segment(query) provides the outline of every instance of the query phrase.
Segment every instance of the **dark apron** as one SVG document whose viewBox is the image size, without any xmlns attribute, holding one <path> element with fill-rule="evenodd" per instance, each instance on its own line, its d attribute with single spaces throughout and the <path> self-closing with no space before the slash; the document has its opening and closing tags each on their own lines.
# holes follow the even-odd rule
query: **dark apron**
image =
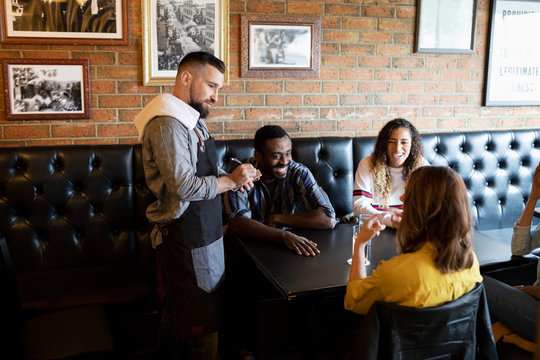
<svg viewBox="0 0 540 360">
<path fill-rule="evenodd" d="M 180 339 L 192 336 L 198 336 L 218 330 L 218 310 L 219 286 L 223 278 L 224 264 L 222 233 L 222 209 L 221 196 L 217 195 L 213 200 L 191 201 L 185 212 L 176 220 L 161 227 L 163 243 L 158 247 L 158 254 L 162 262 L 166 278 L 166 295 L 170 306 L 176 339 Z M 214 138 L 210 138 L 199 146 L 196 176 L 200 177 L 210 175 L 217 176 L 217 164 Z"/>
</svg>

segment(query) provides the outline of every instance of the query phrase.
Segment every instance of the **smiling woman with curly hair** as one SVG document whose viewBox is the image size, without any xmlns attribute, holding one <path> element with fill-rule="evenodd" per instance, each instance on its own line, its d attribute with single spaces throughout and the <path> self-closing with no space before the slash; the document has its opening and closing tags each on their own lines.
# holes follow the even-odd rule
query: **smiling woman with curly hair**
<svg viewBox="0 0 540 360">
<path fill-rule="evenodd" d="M 366 219 L 388 207 L 401 209 L 403 203 L 399 199 L 403 193 L 407 178 L 412 171 L 422 165 L 429 165 L 423 155 L 423 149 L 421 137 L 415 127 L 408 120 L 397 118 L 388 122 L 379 132 L 373 153 L 361 160 L 356 171 L 353 198 L 353 209 L 354 215 Z M 390 214 L 386 214 L 382 219 L 385 225 L 392 226 Z"/>
</svg>

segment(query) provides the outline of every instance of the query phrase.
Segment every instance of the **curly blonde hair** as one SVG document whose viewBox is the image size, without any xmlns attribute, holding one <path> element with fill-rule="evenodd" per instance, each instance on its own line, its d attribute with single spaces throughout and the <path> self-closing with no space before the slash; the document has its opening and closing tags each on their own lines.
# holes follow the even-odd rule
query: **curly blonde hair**
<svg viewBox="0 0 540 360">
<path fill-rule="evenodd" d="M 371 160 L 372 175 L 374 187 L 374 193 L 378 195 L 382 206 L 388 206 L 388 201 L 390 197 L 392 190 L 391 178 L 387 155 L 388 147 L 388 141 L 393 131 L 397 128 L 404 128 L 408 129 L 411 136 L 411 148 L 410 153 L 403 165 L 403 178 L 405 182 L 411 172 L 422 165 L 423 161 L 423 147 L 420 135 L 414 126 L 408 120 L 401 118 L 397 118 L 388 122 L 380 131 L 377 138 L 373 154 Z"/>
</svg>

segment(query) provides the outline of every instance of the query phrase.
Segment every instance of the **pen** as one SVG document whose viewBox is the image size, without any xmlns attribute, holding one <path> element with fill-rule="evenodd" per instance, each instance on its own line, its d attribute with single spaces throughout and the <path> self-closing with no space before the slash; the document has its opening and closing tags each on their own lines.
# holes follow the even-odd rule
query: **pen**
<svg viewBox="0 0 540 360">
<path fill-rule="evenodd" d="M 238 164 L 242 165 L 243 163 L 241 161 L 234 157 L 232 157 L 231 156 L 230 161 L 232 161 Z"/>
</svg>

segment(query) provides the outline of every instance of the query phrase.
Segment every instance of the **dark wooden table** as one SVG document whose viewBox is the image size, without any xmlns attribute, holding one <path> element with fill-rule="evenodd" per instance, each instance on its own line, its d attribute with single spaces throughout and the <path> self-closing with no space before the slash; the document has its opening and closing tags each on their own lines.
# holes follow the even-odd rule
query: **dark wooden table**
<svg viewBox="0 0 540 360">
<path fill-rule="evenodd" d="M 292 232 L 316 242 L 321 253 L 313 257 L 299 256 L 281 244 L 245 238 L 237 238 L 240 246 L 259 269 L 272 283 L 287 300 L 299 296 L 323 293 L 344 293 L 349 274 L 350 267 L 347 262 L 352 252 L 352 224 L 340 224 L 333 230 L 318 230 L 296 229 Z M 505 262 L 511 259 L 510 244 L 486 235 L 478 231 L 474 232 L 473 245 L 480 264 L 482 266 L 500 262 Z M 387 260 L 396 255 L 395 239 L 396 231 L 388 228 L 372 240 L 372 248 L 371 263 L 373 267 L 382 260 Z"/>
</svg>

